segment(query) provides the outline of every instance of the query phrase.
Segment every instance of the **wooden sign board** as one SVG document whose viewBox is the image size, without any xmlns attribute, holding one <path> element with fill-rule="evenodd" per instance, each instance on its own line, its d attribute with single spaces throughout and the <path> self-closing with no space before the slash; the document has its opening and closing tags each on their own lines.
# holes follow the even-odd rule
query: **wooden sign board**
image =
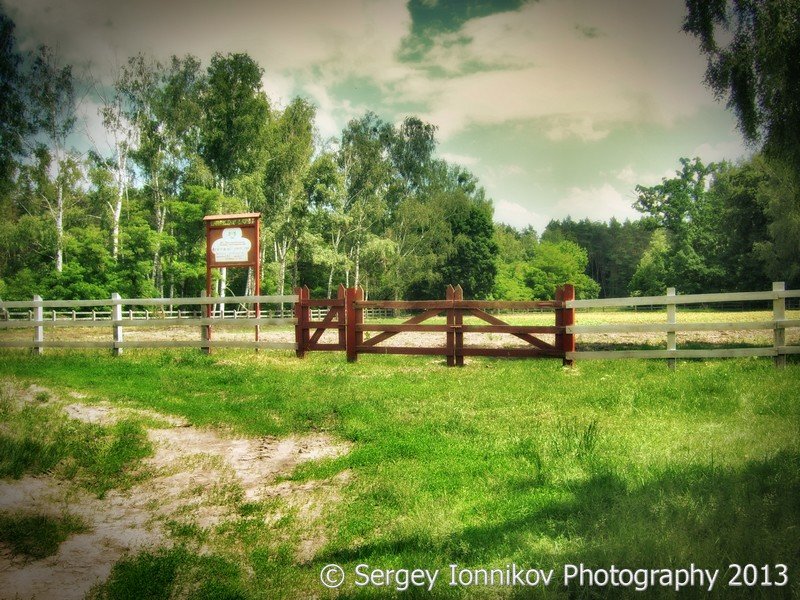
<svg viewBox="0 0 800 600">
<path fill-rule="evenodd" d="M 232 267 L 243 267 L 256 266 L 258 258 L 258 229 L 256 223 L 225 225 L 207 225 L 207 266 L 211 268 Z"/>
</svg>

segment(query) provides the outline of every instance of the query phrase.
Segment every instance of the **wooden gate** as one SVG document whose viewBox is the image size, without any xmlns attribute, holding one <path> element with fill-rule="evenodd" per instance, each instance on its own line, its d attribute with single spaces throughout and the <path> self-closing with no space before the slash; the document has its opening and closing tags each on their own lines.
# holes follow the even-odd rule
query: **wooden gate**
<svg viewBox="0 0 800 600">
<path fill-rule="evenodd" d="M 295 306 L 296 355 L 302 358 L 307 351 L 346 351 L 345 288 L 340 284 L 337 293 L 337 299 L 310 299 L 310 292 L 307 286 L 295 289 L 298 299 Z M 320 339 L 327 329 L 336 329 L 338 333 L 338 341 L 334 343 L 321 343 Z M 320 322 L 311 320 L 311 307 L 328 308 L 327 312 Z"/>
<path fill-rule="evenodd" d="M 574 336 L 565 329 L 574 324 L 574 310 L 565 308 L 565 302 L 574 299 L 574 286 L 566 285 L 558 288 L 555 301 L 486 301 L 464 300 L 462 287 L 448 285 L 444 300 L 420 301 L 364 301 L 362 288 L 345 288 L 340 286 L 337 300 L 309 300 L 307 287 L 298 290 L 299 299 L 296 310 L 297 324 L 297 354 L 302 357 L 307 350 L 346 350 L 348 361 L 356 361 L 359 354 L 442 355 L 446 357 L 448 366 L 463 366 L 465 356 L 562 358 L 565 364 L 572 364 L 566 357 L 566 352 L 574 351 Z M 554 310 L 555 322 L 553 326 L 533 325 L 513 325 L 486 311 L 497 310 Z M 403 332 L 437 332 L 445 334 L 445 346 L 400 346 L 383 345 L 386 341 Z M 464 333 L 504 333 L 526 342 L 524 347 L 464 346 Z M 364 323 L 364 310 L 369 308 L 392 309 L 402 311 L 422 311 L 399 324 Z M 321 321 L 311 321 L 308 311 L 311 306 L 330 307 L 327 316 Z M 319 343 L 325 329 L 338 329 L 338 343 Z M 425 322 L 443 314 L 447 317 L 445 324 L 430 324 Z M 464 324 L 464 317 L 475 317 L 486 324 Z M 550 334 L 555 336 L 555 343 L 548 343 L 536 335 Z M 365 331 L 378 334 L 365 340 Z"/>
</svg>

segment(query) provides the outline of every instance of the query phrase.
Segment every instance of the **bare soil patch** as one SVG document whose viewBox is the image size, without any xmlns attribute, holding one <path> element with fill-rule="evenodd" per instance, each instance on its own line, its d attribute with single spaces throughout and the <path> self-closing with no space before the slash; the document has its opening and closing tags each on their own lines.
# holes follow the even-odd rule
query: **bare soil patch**
<svg viewBox="0 0 800 600">
<path fill-rule="evenodd" d="M 285 512 L 290 511 L 304 524 L 296 554 L 299 561 L 310 560 L 325 541 L 320 522 L 327 506 L 339 500 L 341 488 L 351 475 L 346 471 L 328 480 L 303 482 L 277 481 L 303 462 L 341 456 L 349 451 L 349 446 L 325 435 L 293 436 L 281 439 L 268 437 L 258 439 L 226 437 L 218 432 L 194 427 L 181 420 L 147 411 L 134 411 L 103 404 L 87 405 L 73 402 L 62 406 L 69 417 L 86 422 L 107 425 L 132 413 L 155 418 L 170 426 L 147 430 L 156 452 L 143 465 L 153 476 L 126 491 L 112 490 L 101 500 L 70 484 L 47 476 L 0 481 L 0 511 L 55 515 L 69 513 L 80 517 L 89 527 L 86 533 L 74 535 L 61 544 L 56 555 L 41 560 L 27 561 L 13 555 L 0 545 L 0 596 L 14 598 L 81 598 L 96 584 L 105 580 L 114 564 L 124 555 L 149 547 L 170 545 L 169 523 L 184 523 L 211 530 L 216 526 L 237 519 L 236 507 L 242 502 L 280 499 L 276 511 L 265 519 L 265 527 L 276 527 Z M 19 402 L 31 402 L 45 390 L 31 387 L 26 390 L 15 390 Z"/>
</svg>

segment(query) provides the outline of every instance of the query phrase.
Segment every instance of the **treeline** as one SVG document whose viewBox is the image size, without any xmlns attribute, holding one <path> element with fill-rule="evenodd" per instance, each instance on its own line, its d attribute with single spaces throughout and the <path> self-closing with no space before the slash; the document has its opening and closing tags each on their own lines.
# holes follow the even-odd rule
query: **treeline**
<svg viewBox="0 0 800 600">
<path fill-rule="evenodd" d="M 800 188 L 797 175 L 783 163 L 759 154 L 739 164 L 721 163 L 704 164 L 700 159 L 681 159 L 677 174 L 653 186 L 637 186 L 634 206 L 645 215 L 638 221 L 620 223 L 613 219 L 608 223 L 569 219 L 550 222 L 542 236 L 542 242 L 556 243 L 567 240 L 587 250 L 585 273 L 599 284 L 601 297 L 636 295 L 662 295 L 666 287 L 675 287 L 682 293 L 699 293 L 715 291 L 749 291 L 770 289 L 772 281 L 782 280 L 795 289 L 800 285 Z"/>
<path fill-rule="evenodd" d="M 114 291 L 129 297 L 196 296 L 205 285 L 204 214 L 256 212 L 262 213 L 262 291 L 286 293 L 296 285 L 310 285 L 315 296 L 330 296 L 338 283 L 363 286 L 371 298 L 440 298 L 447 283 L 462 284 L 467 298 L 550 299 L 557 284 L 575 282 L 579 297 L 661 294 L 671 284 L 683 292 L 763 288 L 777 278 L 797 286 L 800 231 L 797 174 L 759 156 L 739 166 L 684 160 L 677 176 L 653 187 L 638 187 L 636 204 L 645 217 L 635 222 L 552 221 L 542 235 L 493 223 L 493 205 L 473 173 L 436 157 L 436 127 L 411 116 L 394 126 L 370 112 L 350 121 L 336 139 L 320 140 L 315 129 L 315 107 L 301 97 L 280 108 L 262 90 L 263 69 L 247 54 L 215 54 L 206 66 L 193 56 L 173 57 L 166 65 L 140 54 L 127 60 L 111 85 L 87 84 L 47 46 L 25 55 L 15 45 L 13 22 L 0 13 L 0 298 L 106 298 Z M 218 272 L 217 293 L 248 294 L 253 288 L 253 273 L 240 269 Z M 93 140 L 79 124 L 80 104 L 89 98 L 96 103 L 108 143 Z"/>
<path fill-rule="evenodd" d="M 35 293 L 57 298 L 106 297 L 114 290 L 130 297 L 196 295 L 203 288 L 205 256 L 202 216 L 213 213 L 259 212 L 262 216 L 263 291 L 285 293 L 297 284 L 308 284 L 316 294 L 330 295 L 336 284 L 363 285 L 368 295 L 391 298 L 440 296 L 447 282 L 460 283 L 470 297 L 490 297 L 494 284 L 497 248 L 493 238 L 492 204 L 472 173 L 435 158 L 435 127 L 411 116 L 395 127 L 370 112 L 349 122 L 337 140 L 318 140 L 315 131 L 315 107 L 300 97 L 278 108 L 262 90 L 263 70 L 246 54 L 215 54 L 207 66 L 190 55 L 162 64 L 143 55 L 134 56 L 120 69 L 113 86 L 94 85 L 87 95 L 97 100 L 109 147 L 95 144 L 78 125 L 81 80 L 46 46 L 26 57 L 15 48 L 12 21 L 2 18 L 3 148 L 0 199 L 0 298 L 26 298 Z M 252 273 L 230 268 L 219 273 L 218 292 L 244 293 L 253 289 Z M 71 147 L 93 147 L 81 155 Z"/>
</svg>

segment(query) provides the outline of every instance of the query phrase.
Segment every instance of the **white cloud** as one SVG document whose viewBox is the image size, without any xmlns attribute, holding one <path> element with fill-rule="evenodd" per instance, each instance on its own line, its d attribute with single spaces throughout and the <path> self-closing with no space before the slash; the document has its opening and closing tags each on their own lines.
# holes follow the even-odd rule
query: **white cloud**
<svg viewBox="0 0 800 600">
<path fill-rule="evenodd" d="M 480 162 L 479 158 L 472 156 L 446 152 L 439 152 L 439 157 L 451 164 L 456 164 L 467 167 L 474 166 Z"/>
<path fill-rule="evenodd" d="M 650 172 L 640 172 L 634 169 L 632 165 L 628 164 L 620 170 L 612 174 L 618 180 L 626 184 L 632 188 L 637 185 L 650 186 L 660 183 L 663 178 L 669 178 L 675 175 L 676 168 L 668 169 L 659 174 Z"/>
<path fill-rule="evenodd" d="M 605 221 L 615 216 L 618 220 L 631 219 L 638 219 L 641 215 L 632 206 L 633 199 L 626 196 L 609 183 L 605 183 L 601 186 L 589 188 L 572 187 L 568 191 L 567 195 L 557 202 L 550 212 L 554 218 L 564 218 L 569 216 L 576 220 L 587 218 L 592 220 Z"/>
<path fill-rule="evenodd" d="M 431 80 L 422 69 L 396 86 L 402 97 L 429 105 L 426 116 L 440 127 L 444 138 L 473 124 L 492 125 L 514 120 L 541 119 L 549 139 L 560 140 L 573 137 L 592 142 L 607 136 L 612 126 L 623 123 L 654 123 L 670 127 L 678 119 L 695 114 L 699 107 L 713 104 L 712 96 L 701 84 L 705 65 L 692 40 L 681 33 L 682 5 L 655 0 L 627 0 L 611 5 L 583 0 L 529 3 L 519 11 L 502 13 L 468 21 L 459 33 L 442 35 L 428 58 L 427 67 L 444 69 L 452 77 Z M 575 29 L 578 21 L 599 29 L 604 35 L 587 40 Z M 459 36 L 469 43 L 453 43 Z M 484 69 L 474 72 L 474 65 L 484 65 Z"/>
<path fill-rule="evenodd" d="M 742 157 L 749 156 L 752 152 L 741 141 L 730 141 L 728 142 L 720 142 L 715 144 L 705 143 L 699 146 L 692 151 L 692 157 L 700 157 L 705 163 L 726 160 L 734 162 Z"/>
<path fill-rule="evenodd" d="M 495 203 L 494 222 L 505 223 L 519 229 L 529 226 L 533 226 L 537 231 L 542 231 L 550 220 L 550 218 L 530 210 L 522 205 L 505 200 L 501 200 Z"/>
</svg>

